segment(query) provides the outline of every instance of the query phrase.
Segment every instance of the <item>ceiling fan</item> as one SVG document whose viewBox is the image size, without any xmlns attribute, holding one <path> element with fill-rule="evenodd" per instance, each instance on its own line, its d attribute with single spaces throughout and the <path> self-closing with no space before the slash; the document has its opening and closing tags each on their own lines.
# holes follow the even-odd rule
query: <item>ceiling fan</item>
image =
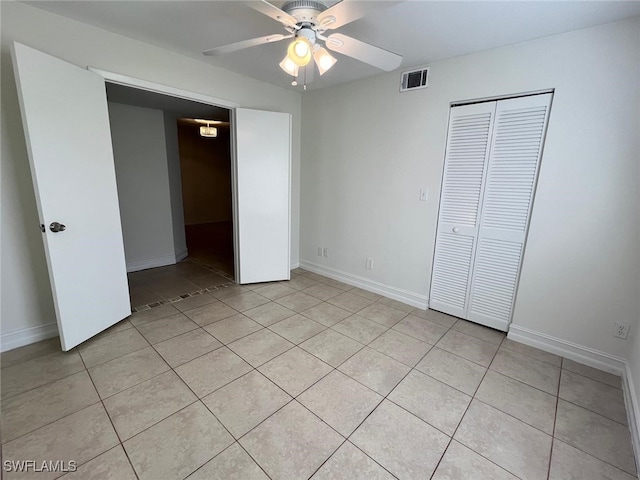
<svg viewBox="0 0 640 480">
<path fill-rule="evenodd" d="M 292 85 L 296 85 L 300 67 L 307 67 L 313 58 L 321 76 L 325 73 L 338 61 L 326 49 L 343 54 L 383 70 L 391 71 L 399 67 L 402 60 L 402 56 L 336 32 L 325 37 L 325 31 L 338 28 L 362 17 L 371 11 L 400 2 L 363 2 L 343 0 L 329 7 L 319 0 L 295 0 L 287 1 L 279 8 L 265 0 L 251 2 L 247 2 L 250 7 L 281 23 L 288 34 L 275 34 L 259 37 L 205 50 L 203 55 L 214 56 L 221 55 L 251 47 L 293 38 L 287 49 L 287 54 L 279 65 L 287 73 L 294 77 Z M 306 85 L 306 68 L 305 70 L 305 89 Z M 325 49 L 320 42 L 324 42 Z"/>
</svg>

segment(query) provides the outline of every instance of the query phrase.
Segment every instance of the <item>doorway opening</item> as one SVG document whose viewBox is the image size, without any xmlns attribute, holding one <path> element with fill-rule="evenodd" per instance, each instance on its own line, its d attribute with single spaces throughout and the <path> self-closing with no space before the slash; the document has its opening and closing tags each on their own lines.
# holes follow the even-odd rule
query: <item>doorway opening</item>
<svg viewBox="0 0 640 480">
<path fill-rule="evenodd" d="M 175 264 L 188 257 L 182 207 L 179 162 L 173 161 L 178 145 L 175 123 L 167 121 L 175 112 L 123 104 L 118 112 L 108 110 L 105 82 L 170 96 L 167 100 L 187 99 L 211 109 L 222 108 L 232 119 L 233 217 L 235 276 L 241 284 L 286 280 L 290 278 L 291 145 L 292 117 L 289 113 L 243 109 L 231 102 L 151 82 L 91 68 L 87 70 L 14 41 L 12 45 L 12 61 L 17 72 L 16 79 L 40 223 L 46 236 L 43 241 L 62 349 L 67 351 L 127 317 L 131 311 L 127 270 L 134 271 Z M 119 174 L 116 170 L 111 132 L 111 120 L 117 115 L 129 122 L 117 132 L 125 140 L 118 148 L 140 156 L 153 165 L 142 168 L 135 162 L 122 161 Z M 146 254 L 127 263 L 122 224 L 136 228 L 149 242 L 131 241 L 126 251 Z M 124 209 L 132 218 L 120 218 L 119 192 L 126 191 L 134 200 L 130 209 Z M 182 298 L 181 288 L 161 282 L 166 289 L 164 303 Z M 141 148 L 136 137 L 163 133 L 160 142 L 149 142 Z M 200 287 L 196 283 L 180 278 L 188 286 Z M 96 311 L 87 322 L 86 309 Z M 149 211 L 140 213 L 138 205 L 145 205 Z M 129 180 L 126 190 L 118 178 Z M 189 265 L 186 269 L 204 268 L 200 265 Z M 58 228 L 65 223 L 74 226 L 66 229 Z M 64 229 L 63 241 L 57 240 Z M 51 112 L 57 112 L 52 122 Z"/>
<path fill-rule="evenodd" d="M 204 123 L 209 119 L 180 118 L 177 122 L 185 232 L 187 249 L 192 260 L 215 269 L 234 280 L 234 258 L 231 157 L 231 139 L 228 119 Z M 205 132 L 212 136 L 201 135 L 200 127 L 205 127 Z"/>
<path fill-rule="evenodd" d="M 118 193 L 132 309 L 138 310 L 176 301 L 234 283 L 233 203 L 232 199 L 230 113 L 229 109 L 117 84 L 106 82 L 107 96 Z M 216 129 L 216 136 L 203 137 L 199 132 L 204 120 Z"/>
</svg>

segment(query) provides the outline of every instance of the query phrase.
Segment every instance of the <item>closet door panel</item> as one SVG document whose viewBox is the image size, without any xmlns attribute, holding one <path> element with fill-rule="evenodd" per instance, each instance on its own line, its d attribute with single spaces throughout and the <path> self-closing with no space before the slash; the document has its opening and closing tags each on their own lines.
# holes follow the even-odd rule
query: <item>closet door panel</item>
<svg viewBox="0 0 640 480">
<path fill-rule="evenodd" d="M 467 292 L 473 256 L 474 237 L 446 232 L 438 236 L 436 256 L 435 255 L 430 300 L 430 307 L 456 316 L 463 316 L 465 311 Z"/>
<path fill-rule="evenodd" d="M 473 271 L 471 295 L 467 319 L 499 330 L 506 331 L 510 322 L 513 303 L 515 296 L 523 244 L 518 242 L 511 242 L 488 238 L 479 238 Z"/>
<path fill-rule="evenodd" d="M 551 94 L 546 94 L 499 101 L 497 105 L 479 226 L 477 253 L 473 267 L 467 319 L 506 331 L 510 322 L 535 189 L 551 100 Z"/>
<path fill-rule="evenodd" d="M 491 135 L 496 103 L 488 103 L 456 107 L 451 109 L 438 221 L 430 297 L 430 307 L 455 316 L 464 316 L 467 308 L 467 301 L 479 223 L 479 217 Z"/>
</svg>

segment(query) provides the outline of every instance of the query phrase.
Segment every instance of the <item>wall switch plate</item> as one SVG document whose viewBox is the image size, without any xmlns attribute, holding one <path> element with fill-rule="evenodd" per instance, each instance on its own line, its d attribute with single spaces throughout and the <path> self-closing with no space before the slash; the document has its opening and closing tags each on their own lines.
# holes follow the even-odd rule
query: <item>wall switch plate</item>
<svg viewBox="0 0 640 480">
<path fill-rule="evenodd" d="M 373 266 L 373 259 L 371 258 L 366 258 L 366 269 L 371 270 L 372 270 Z"/>
<path fill-rule="evenodd" d="M 615 322 L 615 325 L 614 336 L 619 338 L 626 339 L 628 338 L 629 331 L 630 329 L 630 325 L 628 324 L 623 323 L 619 322 Z"/>
<path fill-rule="evenodd" d="M 318 247 L 318 256 L 322 256 L 323 255 L 323 251 L 322 247 Z"/>
<path fill-rule="evenodd" d="M 323 255 L 324 257 L 328 257 L 329 255 L 329 249 L 325 247 L 323 250 Z"/>
<path fill-rule="evenodd" d="M 419 191 L 419 200 L 422 201 L 426 202 L 428 198 L 428 189 L 423 189 L 422 187 Z"/>
</svg>

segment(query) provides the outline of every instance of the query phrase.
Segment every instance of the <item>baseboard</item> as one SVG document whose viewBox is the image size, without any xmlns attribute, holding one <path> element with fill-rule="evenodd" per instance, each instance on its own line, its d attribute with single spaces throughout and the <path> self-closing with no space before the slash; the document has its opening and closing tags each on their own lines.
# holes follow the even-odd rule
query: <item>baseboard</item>
<svg viewBox="0 0 640 480">
<path fill-rule="evenodd" d="M 427 296 L 394 287 L 362 277 L 328 267 L 301 260 L 299 263 L 300 268 L 314 272 L 342 282 L 401 302 L 419 308 L 424 309 L 428 308 Z"/>
<path fill-rule="evenodd" d="M 622 382 L 627 418 L 637 467 L 640 464 L 640 428 L 638 412 L 640 412 L 633 377 L 628 362 L 625 362 L 625 370 L 622 376 Z"/>
<path fill-rule="evenodd" d="M 290 269 L 292 270 L 300 267 L 300 263 L 298 262 L 294 263 L 291 263 L 290 265 Z"/>
<path fill-rule="evenodd" d="M 511 324 L 509 328 L 508 338 L 575 361 L 586 365 L 618 375 L 623 376 L 626 369 L 626 362 L 623 358 L 612 355 L 587 347 L 576 344 L 562 339 L 538 332 L 516 325 Z"/>
<path fill-rule="evenodd" d="M 175 258 L 175 263 L 179 262 L 187 258 L 188 256 L 188 250 L 185 249 L 185 250 L 179 253 L 176 253 Z"/>
<path fill-rule="evenodd" d="M 56 322 L 25 328 L 6 333 L 0 334 L 0 351 L 3 352 L 7 351 L 46 339 L 54 337 L 58 335 L 58 327 Z"/>
<path fill-rule="evenodd" d="M 143 270 L 176 264 L 179 259 L 178 255 L 167 255 L 165 256 L 157 257 L 127 262 L 126 268 L 128 273 Z M 182 258 L 186 258 L 186 256 Z"/>
</svg>

